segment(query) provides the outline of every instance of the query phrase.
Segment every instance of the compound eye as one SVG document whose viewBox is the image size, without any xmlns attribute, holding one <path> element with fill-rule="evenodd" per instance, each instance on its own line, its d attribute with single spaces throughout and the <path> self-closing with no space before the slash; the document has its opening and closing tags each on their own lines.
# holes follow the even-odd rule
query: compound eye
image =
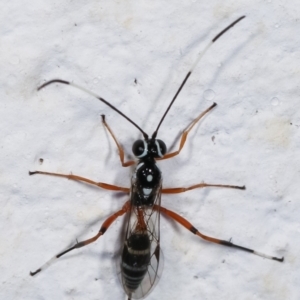
<svg viewBox="0 0 300 300">
<path fill-rule="evenodd" d="M 142 157 L 146 156 L 148 150 L 147 143 L 143 140 L 139 140 L 135 141 L 132 147 L 132 151 L 134 155 L 138 158 L 142 158 Z"/>
<path fill-rule="evenodd" d="M 162 140 L 158 139 L 156 141 L 158 153 L 159 157 L 163 157 L 166 153 L 167 149 L 165 144 Z"/>
</svg>

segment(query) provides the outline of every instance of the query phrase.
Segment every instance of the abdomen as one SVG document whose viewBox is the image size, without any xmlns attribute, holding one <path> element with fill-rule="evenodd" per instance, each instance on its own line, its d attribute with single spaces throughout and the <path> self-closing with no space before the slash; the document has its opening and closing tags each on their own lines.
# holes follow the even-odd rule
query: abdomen
<svg viewBox="0 0 300 300">
<path fill-rule="evenodd" d="M 144 278 L 150 263 L 150 241 L 149 237 L 147 233 L 132 233 L 125 242 L 122 254 L 121 265 L 121 269 L 123 284 L 129 294 L 133 293 L 139 286 Z"/>
</svg>

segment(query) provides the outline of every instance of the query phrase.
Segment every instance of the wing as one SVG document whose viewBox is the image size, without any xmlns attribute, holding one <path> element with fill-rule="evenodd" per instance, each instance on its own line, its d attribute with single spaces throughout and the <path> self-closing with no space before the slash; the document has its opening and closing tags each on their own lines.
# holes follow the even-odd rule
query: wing
<svg viewBox="0 0 300 300">
<path fill-rule="evenodd" d="M 163 267 L 163 255 L 160 246 L 160 209 L 159 211 L 161 200 L 161 188 L 157 194 L 154 202 L 155 206 L 147 207 L 139 208 L 132 206 L 130 212 L 127 214 L 125 238 L 123 252 L 118 262 L 118 273 L 125 292 L 128 295 L 129 299 L 141 299 L 147 296 L 154 288 L 160 279 Z M 138 262 L 140 257 L 146 259 L 147 256 L 146 270 L 143 273 L 143 277 L 138 286 L 133 289 L 130 289 L 126 280 L 126 275 L 122 269 L 122 263 L 124 266 L 124 249 L 129 247 L 128 244 L 131 238 L 137 235 L 137 232 L 147 240 L 147 244 L 142 238 L 136 246 L 140 250 L 135 250 L 131 249 L 129 255 L 132 255 Z M 130 268 L 132 269 L 130 275 L 138 273 L 140 269 L 138 265 L 134 269 L 133 264 Z M 127 275 L 127 282 L 128 280 L 128 273 Z"/>
</svg>

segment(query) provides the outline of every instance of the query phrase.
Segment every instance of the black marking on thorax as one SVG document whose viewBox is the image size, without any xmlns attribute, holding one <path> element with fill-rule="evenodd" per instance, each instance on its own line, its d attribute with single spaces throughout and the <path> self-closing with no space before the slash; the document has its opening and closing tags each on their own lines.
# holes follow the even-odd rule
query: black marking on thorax
<svg viewBox="0 0 300 300">
<path fill-rule="evenodd" d="M 149 159 L 140 160 L 133 174 L 132 179 L 131 201 L 133 206 L 152 206 L 158 194 L 161 187 L 161 181 L 162 179 L 161 172 L 157 166 L 154 159 L 147 158 Z"/>
</svg>

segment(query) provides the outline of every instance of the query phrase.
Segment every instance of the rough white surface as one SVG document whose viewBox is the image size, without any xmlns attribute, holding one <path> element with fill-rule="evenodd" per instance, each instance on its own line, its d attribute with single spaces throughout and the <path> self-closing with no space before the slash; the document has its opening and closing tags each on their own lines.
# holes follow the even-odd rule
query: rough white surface
<svg viewBox="0 0 300 300">
<path fill-rule="evenodd" d="M 130 170 L 121 167 L 115 145 L 102 126 L 99 115 L 105 114 L 110 125 L 127 153 L 131 154 L 131 143 L 141 135 L 132 125 L 100 102 L 68 86 L 52 85 L 37 94 L 36 87 L 49 79 L 58 78 L 74 81 L 97 93 L 115 105 L 151 134 L 196 56 L 217 33 L 241 15 L 248 16 L 213 45 L 197 67 L 162 125 L 159 136 L 169 146 L 173 145 L 181 130 L 214 101 L 219 105 L 192 132 L 184 149 L 178 157 L 159 163 L 164 175 L 164 185 L 170 187 L 186 186 L 200 182 L 247 185 L 247 191 L 219 189 L 197 190 L 174 196 L 163 196 L 162 204 L 188 219 L 205 234 L 225 239 L 267 254 L 286 257 L 282 264 L 242 252 L 202 241 L 171 221 L 163 219 L 161 223 L 162 246 L 165 258 L 164 273 L 158 285 L 147 299 L 252 299 L 300 299 L 300 238 L 299 128 L 300 124 L 299 73 L 300 46 L 299 23 L 300 7 L 296 1 L 235 1 L 123 1 L 14 0 L 1 3 L 0 34 L 0 92 L 1 106 L 0 127 L 1 243 L 0 250 L 1 278 L 0 299 L 50 299 L 126 299 L 116 276 L 114 254 L 120 244 L 118 237 L 123 221 L 118 220 L 98 242 L 69 254 L 35 277 L 29 277 L 29 271 L 38 268 L 55 254 L 78 239 L 82 240 L 95 234 L 106 217 L 120 208 L 126 199 L 126 195 L 118 194 L 58 178 L 43 176 L 28 176 L 29 169 L 76 174 L 96 180 L 123 186 L 129 186 Z"/>
</svg>

